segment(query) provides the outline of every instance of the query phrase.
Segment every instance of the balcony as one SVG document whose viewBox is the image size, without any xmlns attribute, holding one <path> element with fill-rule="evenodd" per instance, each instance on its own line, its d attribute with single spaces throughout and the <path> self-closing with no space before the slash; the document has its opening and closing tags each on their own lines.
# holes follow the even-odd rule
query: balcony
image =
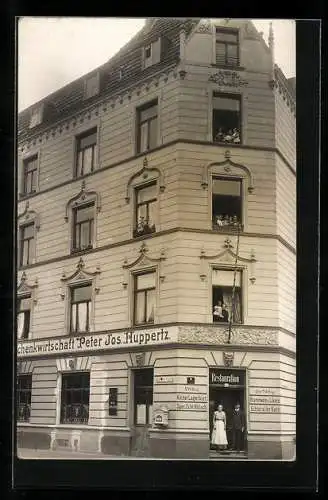
<svg viewBox="0 0 328 500">
<path fill-rule="evenodd" d="M 218 132 L 213 134 L 213 141 L 215 142 L 229 144 L 240 144 L 241 142 L 240 133 L 239 129 L 236 128 L 230 129 L 219 127 Z"/>
<path fill-rule="evenodd" d="M 31 407 L 30 404 L 24 403 L 20 403 L 22 404 L 18 404 L 17 409 L 17 421 L 20 422 L 29 422 L 30 418 Z"/>
</svg>

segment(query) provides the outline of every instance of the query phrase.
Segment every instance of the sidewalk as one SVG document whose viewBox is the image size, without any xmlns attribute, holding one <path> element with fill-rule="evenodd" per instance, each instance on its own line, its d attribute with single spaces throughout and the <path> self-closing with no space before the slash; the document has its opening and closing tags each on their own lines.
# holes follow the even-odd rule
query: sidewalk
<svg viewBox="0 0 328 500">
<path fill-rule="evenodd" d="M 19 448 L 17 451 L 17 457 L 20 459 L 49 459 L 56 460 L 60 459 L 67 460 L 91 460 L 130 459 L 134 457 L 125 457 L 113 455 L 107 455 L 100 453 L 79 452 L 68 450 L 38 450 L 26 448 Z"/>
</svg>

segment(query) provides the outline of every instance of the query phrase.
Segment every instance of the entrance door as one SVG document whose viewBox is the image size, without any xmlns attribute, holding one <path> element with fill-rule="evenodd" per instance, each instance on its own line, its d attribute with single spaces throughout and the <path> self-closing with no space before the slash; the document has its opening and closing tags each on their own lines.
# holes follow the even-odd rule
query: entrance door
<svg viewBox="0 0 328 500">
<path fill-rule="evenodd" d="M 232 449 L 232 414 L 236 403 L 239 403 L 242 411 L 244 411 L 244 389 L 240 388 L 236 388 L 210 387 L 209 394 L 210 403 L 209 406 L 209 412 L 210 436 L 212 436 L 213 424 L 213 416 L 214 412 L 221 403 L 226 414 L 226 421 L 227 423 L 226 428 L 228 445 L 228 449 Z"/>
<path fill-rule="evenodd" d="M 133 391 L 134 395 L 133 416 L 133 428 L 131 452 L 131 456 L 139 456 L 146 457 L 150 456 L 149 443 L 149 429 L 152 424 L 153 389 L 153 368 L 146 368 L 144 369 L 137 369 L 133 371 Z"/>
</svg>

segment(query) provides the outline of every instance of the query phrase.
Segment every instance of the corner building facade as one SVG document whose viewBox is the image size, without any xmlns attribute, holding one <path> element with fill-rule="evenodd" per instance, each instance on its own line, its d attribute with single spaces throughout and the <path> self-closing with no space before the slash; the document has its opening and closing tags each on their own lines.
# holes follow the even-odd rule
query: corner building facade
<svg viewBox="0 0 328 500">
<path fill-rule="evenodd" d="M 295 375 L 296 239 L 295 80 L 287 80 L 274 61 L 274 41 L 271 29 L 268 46 L 249 20 L 152 19 L 119 53 L 101 67 L 63 88 L 19 114 L 18 190 L 17 379 L 18 446 L 23 447 L 81 450 L 110 455 L 143 456 L 155 458 L 209 458 L 213 412 L 220 401 L 226 410 L 228 442 L 231 446 L 231 411 L 238 401 L 247 419 L 242 454 L 250 459 L 292 459 L 295 455 Z"/>
</svg>

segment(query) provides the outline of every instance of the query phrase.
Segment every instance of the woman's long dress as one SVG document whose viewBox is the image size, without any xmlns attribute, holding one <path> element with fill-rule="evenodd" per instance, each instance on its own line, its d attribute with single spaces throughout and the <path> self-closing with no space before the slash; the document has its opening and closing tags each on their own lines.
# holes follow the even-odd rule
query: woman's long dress
<svg viewBox="0 0 328 500">
<path fill-rule="evenodd" d="M 219 446 L 224 446 L 226 447 L 228 443 L 227 441 L 227 437 L 225 427 L 225 413 L 223 412 L 215 411 L 214 416 L 214 424 L 212 436 L 212 444 Z"/>
</svg>

